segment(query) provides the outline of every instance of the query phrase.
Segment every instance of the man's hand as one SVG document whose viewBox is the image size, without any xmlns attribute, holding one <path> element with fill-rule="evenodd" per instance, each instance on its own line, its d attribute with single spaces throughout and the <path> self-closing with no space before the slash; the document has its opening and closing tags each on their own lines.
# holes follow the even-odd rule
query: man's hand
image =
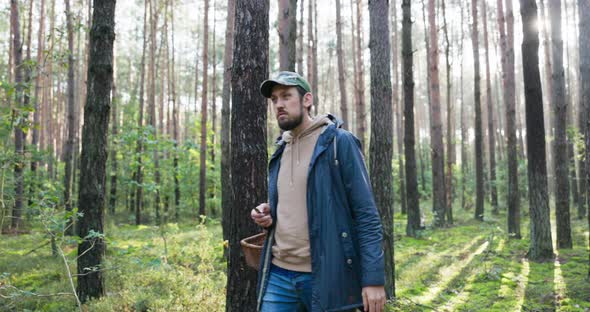
<svg viewBox="0 0 590 312">
<path fill-rule="evenodd" d="M 251 217 L 256 224 L 264 228 L 269 228 L 272 224 L 272 218 L 270 214 L 270 207 L 268 203 L 262 203 L 255 208 L 251 210 Z"/>
<path fill-rule="evenodd" d="M 365 312 L 382 312 L 386 301 L 386 296 L 384 286 L 367 286 L 362 289 L 362 294 L 364 309 Z"/>
</svg>

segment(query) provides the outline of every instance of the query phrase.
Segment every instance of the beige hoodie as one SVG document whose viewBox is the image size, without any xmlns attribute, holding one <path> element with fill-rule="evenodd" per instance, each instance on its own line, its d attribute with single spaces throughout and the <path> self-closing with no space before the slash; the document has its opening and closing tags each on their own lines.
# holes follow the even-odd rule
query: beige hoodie
<svg viewBox="0 0 590 312">
<path fill-rule="evenodd" d="M 308 229 L 307 200 L 306 196 L 308 172 L 311 159 L 318 138 L 324 126 L 332 123 L 326 114 L 315 118 L 310 126 L 301 132 L 300 136 L 294 137 L 291 131 L 283 132 L 282 139 L 287 143 L 282 154 L 277 186 L 278 190 L 278 203 L 274 244 L 272 248 L 273 258 L 272 262 L 278 266 L 290 270 L 302 272 L 311 272 L 311 262 Z"/>
</svg>

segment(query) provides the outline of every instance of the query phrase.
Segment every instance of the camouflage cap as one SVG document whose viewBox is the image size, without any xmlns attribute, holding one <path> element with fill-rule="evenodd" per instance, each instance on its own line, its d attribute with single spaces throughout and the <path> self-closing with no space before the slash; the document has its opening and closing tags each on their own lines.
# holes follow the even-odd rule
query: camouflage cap
<svg viewBox="0 0 590 312">
<path fill-rule="evenodd" d="M 266 80 L 260 85 L 260 92 L 265 98 L 270 98 L 272 94 L 272 88 L 277 85 L 290 86 L 299 86 L 308 92 L 311 92 L 311 88 L 308 82 L 302 76 L 297 73 L 288 71 L 282 71 L 276 74 L 274 78 Z"/>
</svg>

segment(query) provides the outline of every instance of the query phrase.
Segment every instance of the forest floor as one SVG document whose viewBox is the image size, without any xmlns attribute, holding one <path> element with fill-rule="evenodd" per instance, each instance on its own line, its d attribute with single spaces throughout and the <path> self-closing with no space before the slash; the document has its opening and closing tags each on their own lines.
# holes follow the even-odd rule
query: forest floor
<svg viewBox="0 0 590 312">
<path fill-rule="evenodd" d="M 388 311 L 590 311 L 590 282 L 587 278 L 588 268 L 588 226 L 586 220 L 572 219 L 574 248 L 570 250 L 559 250 L 555 259 L 542 263 L 529 262 L 526 257 L 529 236 L 528 217 L 523 217 L 522 240 L 508 239 L 506 232 L 506 211 L 494 217 L 487 208 L 484 222 L 473 221 L 472 212 L 455 209 L 455 225 L 444 229 L 430 229 L 430 203 L 422 202 L 427 227 L 418 238 L 405 237 L 405 215 L 395 214 L 395 253 L 397 302 L 388 304 Z M 218 220 L 209 220 L 204 224 L 167 224 L 161 227 L 107 224 L 106 234 L 108 246 L 105 267 L 107 296 L 83 306 L 84 311 L 224 311 L 226 275 L 221 225 Z M 30 233 L 16 236 L 0 235 L 0 311 L 78 311 L 64 260 L 66 260 L 72 272 L 76 272 L 76 240 L 66 238 L 57 242 L 64 256 L 53 257 L 47 234 L 39 223 Z"/>
</svg>

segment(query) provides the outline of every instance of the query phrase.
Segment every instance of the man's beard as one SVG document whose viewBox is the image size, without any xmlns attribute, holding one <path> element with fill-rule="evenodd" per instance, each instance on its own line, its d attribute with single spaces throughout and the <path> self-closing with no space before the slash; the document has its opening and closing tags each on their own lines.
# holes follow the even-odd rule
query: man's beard
<svg viewBox="0 0 590 312">
<path fill-rule="evenodd" d="M 289 131 L 294 129 L 300 125 L 302 123 L 303 119 L 304 112 L 302 102 L 300 106 L 300 111 L 298 116 L 294 116 L 294 119 L 288 119 L 284 121 L 280 121 L 280 118 L 278 121 L 279 128 L 284 131 Z"/>
</svg>

